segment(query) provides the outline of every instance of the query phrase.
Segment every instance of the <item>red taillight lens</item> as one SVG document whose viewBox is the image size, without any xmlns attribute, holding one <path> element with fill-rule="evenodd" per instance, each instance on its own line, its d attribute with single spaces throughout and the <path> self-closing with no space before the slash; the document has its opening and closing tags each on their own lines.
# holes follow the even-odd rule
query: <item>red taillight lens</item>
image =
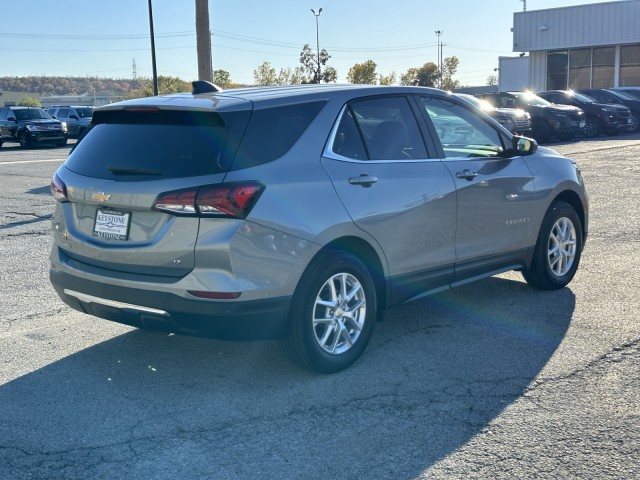
<svg viewBox="0 0 640 480">
<path fill-rule="evenodd" d="M 50 186 L 51 192 L 55 200 L 59 202 L 67 202 L 68 200 L 66 186 L 56 173 L 54 173 L 51 182 Z"/>
<path fill-rule="evenodd" d="M 184 215 L 244 218 L 249 214 L 265 187 L 264 185 L 257 182 L 239 182 L 233 183 L 212 185 L 189 189 L 167 192 L 159 195 L 154 203 L 153 208 L 159 210 L 179 215 Z"/>
<path fill-rule="evenodd" d="M 197 189 L 185 189 L 187 190 L 182 190 L 167 192 L 159 195 L 156 199 L 153 206 L 154 209 L 176 214 L 192 215 L 196 214 L 195 201 Z"/>
</svg>

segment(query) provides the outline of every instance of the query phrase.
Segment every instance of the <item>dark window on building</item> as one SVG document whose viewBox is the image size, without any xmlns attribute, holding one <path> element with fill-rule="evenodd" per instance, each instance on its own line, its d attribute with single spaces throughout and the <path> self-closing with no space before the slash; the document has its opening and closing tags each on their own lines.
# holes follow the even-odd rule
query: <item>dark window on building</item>
<svg viewBox="0 0 640 480">
<path fill-rule="evenodd" d="M 591 62 L 592 52 L 590 48 L 586 49 L 569 50 L 569 77 L 568 86 L 572 89 L 582 89 L 591 87 Z"/>
<path fill-rule="evenodd" d="M 561 51 L 550 51 L 547 55 L 547 90 L 561 89 L 562 90 L 566 89 L 568 84 L 568 52 L 566 49 Z"/>
<path fill-rule="evenodd" d="M 593 61 L 592 84 L 592 88 L 608 88 L 614 86 L 615 66 L 615 47 L 593 48 Z"/>
<path fill-rule="evenodd" d="M 620 77 L 619 86 L 640 86 L 640 45 L 630 45 L 626 46 L 622 46 L 620 53 Z"/>
</svg>

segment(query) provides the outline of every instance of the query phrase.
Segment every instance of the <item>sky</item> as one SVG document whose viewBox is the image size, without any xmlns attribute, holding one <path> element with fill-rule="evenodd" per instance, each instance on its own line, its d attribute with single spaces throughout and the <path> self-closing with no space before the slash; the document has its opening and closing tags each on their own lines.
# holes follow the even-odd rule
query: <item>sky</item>
<svg viewBox="0 0 640 480">
<path fill-rule="evenodd" d="M 495 75 L 499 56 L 518 56 L 512 49 L 513 12 L 523 11 L 523 0 L 260 0 L 209 0 L 210 27 L 212 34 L 213 69 L 226 70 L 234 83 L 254 84 L 254 69 L 266 61 L 278 71 L 299 66 L 299 54 L 306 43 L 315 51 L 317 31 L 321 50 L 326 49 L 331 56 L 328 64 L 337 70 L 339 82 L 346 82 L 348 71 L 354 64 L 372 60 L 377 64 L 376 73 L 386 75 L 395 72 L 398 79 L 410 67 L 419 67 L 428 62 L 438 63 L 438 38 L 435 32 L 440 30 L 443 57 L 456 56 L 459 60 L 458 73 L 453 77 L 464 86 L 485 85 L 489 76 Z M 137 77 L 152 78 L 148 0 L 0 0 L 0 76 L 47 76 L 133 78 L 134 68 Z M 195 22 L 195 0 L 152 0 L 152 5 L 158 75 L 175 76 L 187 81 L 198 79 Z M 527 11 L 603 2 L 598 0 L 526 0 Z M 317 13 L 321 7 L 322 13 L 316 18 L 311 9 Z"/>
</svg>

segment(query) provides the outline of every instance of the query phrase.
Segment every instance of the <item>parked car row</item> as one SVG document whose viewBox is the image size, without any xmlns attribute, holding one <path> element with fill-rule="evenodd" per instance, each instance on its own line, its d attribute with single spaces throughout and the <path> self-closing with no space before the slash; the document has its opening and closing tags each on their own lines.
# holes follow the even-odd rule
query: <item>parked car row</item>
<svg viewBox="0 0 640 480">
<path fill-rule="evenodd" d="M 65 146 L 69 137 L 79 138 L 91 123 L 93 108 L 84 106 L 54 106 L 46 110 L 35 107 L 9 106 L 0 108 L 0 147 L 5 143 L 18 143 L 23 148 L 29 148 L 36 145 L 49 144 L 60 146 Z"/>
<path fill-rule="evenodd" d="M 37 144 L 54 144 L 57 146 L 63 146 L 67 144 L 68 134 L 66 124 L 51 117 L 46 111 L 40 108 L 11 106 L 0 108 L 0 146 L 6 142 L 10 142 L 19 143 L 21 147 L 28 148 Z"/>
<path fill-rule="evenodd" d="M 601 134 L 615 135 L 621 132 L 632 132 L 638 130 L 638 118 L 640 118 L 640 101 L 622 91 L 603 89 L 573 90 L 551 90 L 535 94 L 531 92 L 506 92 L 479 94 L 477 97 L 488 102 L 497 109 L 520 109 L 531 114 L 531 136 L 542 143 L 554 138 L 565 140 L 570 139 L 579 134 L 592 138 Z"/>
</svg>

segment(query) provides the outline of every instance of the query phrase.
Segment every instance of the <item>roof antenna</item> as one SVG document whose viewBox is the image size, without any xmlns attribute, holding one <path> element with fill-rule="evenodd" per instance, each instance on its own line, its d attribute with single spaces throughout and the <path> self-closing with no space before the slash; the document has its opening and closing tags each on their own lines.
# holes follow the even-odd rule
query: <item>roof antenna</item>
<svg viewBox="0 0 640 480">
<path fill-rule="evenodd" d="M 192 82 L 192 94 L 197 95 L 195 94 L 212 93 L 220 92 L 224 89 L 210 82 L 202 80 L 197 80 Z"/>
</svg>

